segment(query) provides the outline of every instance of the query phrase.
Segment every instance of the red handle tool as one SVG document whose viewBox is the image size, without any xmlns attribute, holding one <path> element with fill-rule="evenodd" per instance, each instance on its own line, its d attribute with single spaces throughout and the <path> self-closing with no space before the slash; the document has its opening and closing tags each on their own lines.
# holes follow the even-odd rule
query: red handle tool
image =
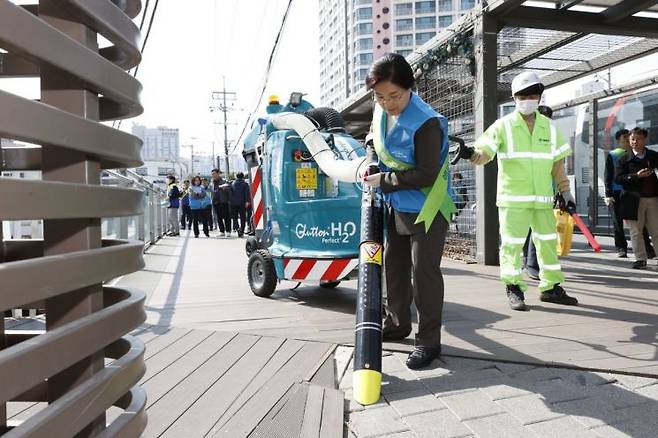
<svg viewBox="0 0 658 438">
<path fill-rule="evenodd" d="M 577 213 L 571 211 L 570 213 L 574 220 L 576 224 L 583 234 L 592 248 L 596 252 L 601 252 L 601 247 L 586 225 Z"/>
</svg>

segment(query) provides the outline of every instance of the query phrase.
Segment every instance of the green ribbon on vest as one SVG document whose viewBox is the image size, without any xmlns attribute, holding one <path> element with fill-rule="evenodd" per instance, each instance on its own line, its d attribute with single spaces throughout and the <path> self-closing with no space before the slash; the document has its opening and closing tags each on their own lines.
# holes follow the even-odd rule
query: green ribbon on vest
<svg viewBox="0 0 658 438">
<path fill-rule="evenodd" d="M 446 157 L 437 177 L 432 186 L 422 188 L 421 191 L 426 195 L 426 199 L 419 213 L 415 222 L 417 224 L 424 223 L 425 228 L 425 232 L 428 232 L 431 225 L 438 212 L 440 212 L 449 224 L 451 221 L 452 215 L 457 209 L 451 197 L 446 195 L 448 194 L 449 162 L 448 157 Z M 408 170 L 415 167 L 408 163 L 402 162 L 389 153 L 384 144 L 384 135 L 387 131 L 387 115 L 379 105 L 375 104 L 373 123 L 374 139 L 374 147 L 379 159 L 389 168 L 395 171 Z"/>
</svg>

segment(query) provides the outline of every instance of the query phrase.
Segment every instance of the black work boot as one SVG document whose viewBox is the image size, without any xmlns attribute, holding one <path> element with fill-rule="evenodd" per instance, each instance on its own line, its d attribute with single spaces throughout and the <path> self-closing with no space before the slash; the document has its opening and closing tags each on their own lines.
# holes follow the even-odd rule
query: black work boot
<svg viewBox="0 0 658 438">
<path fill-rule="evenodd" d="M 524 301 L 524 294 L 518 285 L 507 285 L 506 288 L 510 307 L 514 310 L 524 311 L 528 309 Z"/>
<path fill-rule="evenodd" d="M 567 295 L 563 288 L 557 284 L 551 290 L 545 291 L 541 293 L 540 297 L 540 301 L 566 305 L 572 305 L 574 306 L 578 304 L 578 300 L 575 298 Z"/>
<path fill-rule="evenodd" d="M 416 346 L 412 352 L 409 355 L 406 361 L 406 364 L 409 369 L 419 369 L 428 366 L 436 358 L 438 358 L 441 352 L 441 346 L 436 347 L 420 346 Z"/>
</svg>

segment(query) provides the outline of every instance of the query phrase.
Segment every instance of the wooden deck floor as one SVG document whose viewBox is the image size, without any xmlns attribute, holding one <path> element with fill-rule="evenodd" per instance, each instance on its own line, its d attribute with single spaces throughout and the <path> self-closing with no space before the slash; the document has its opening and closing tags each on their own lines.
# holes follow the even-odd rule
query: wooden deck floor
<svg viewBox="0 0 658 438">
<path fill-rule="evenodd" d="M 144 326 L 134 333 L 146 343 L 146 373 L 139 384 L 147 391 L 148 425 L 143 437 L 253 437 L 257 438 L 324 437 L 343 437 L 344 396 L 338 388 L 334 373 L 333 344 L 224 332 L 150 326 Z M 13 422 L 26 419 L 43 408 L 45 403 L 8 403 L 8 419 Z M 43 321 L 7 320 L 7 325 L 13 328 L 39 329 Z M 108 413 L 109 420 L 119 412 L 111 409 Z"/>
</svg>

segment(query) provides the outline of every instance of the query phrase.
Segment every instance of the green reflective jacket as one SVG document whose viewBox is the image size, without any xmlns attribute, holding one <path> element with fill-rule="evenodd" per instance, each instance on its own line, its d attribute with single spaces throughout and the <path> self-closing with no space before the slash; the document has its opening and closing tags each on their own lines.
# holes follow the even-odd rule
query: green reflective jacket
<svg viewBox="0 0 658 438">
<path fill-rule="evenodd" d="M 475 142 L 475 148 L 491 157 L 498 156 L 497 207 L 531 208 L 544 209 L 552 208 L 554 193 L 552 175 L 553 164 L 571 154 L 571 147 L 565 138 L 552 121 L 538 112 L 534 112 L 536 117 L 533 133 L 531 135 L 526 124 L 518 110 L 494 122 Z"/>
</svg>

